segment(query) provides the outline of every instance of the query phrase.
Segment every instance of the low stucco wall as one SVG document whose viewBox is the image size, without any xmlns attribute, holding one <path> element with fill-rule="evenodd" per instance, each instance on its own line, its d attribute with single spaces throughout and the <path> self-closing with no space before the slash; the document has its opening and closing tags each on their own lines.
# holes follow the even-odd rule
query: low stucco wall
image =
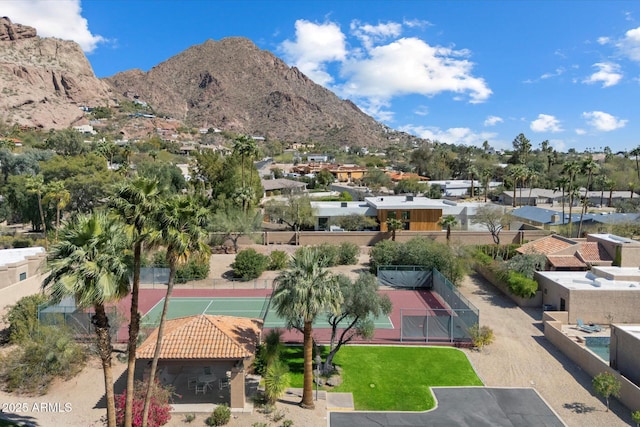
<svg viewBox="0 0 640 427">
<path fill-rule="evenodd" d="M 618 400 L 631 410 L 637 410 L 640 406 L 640 388 L 631 381 L 612 368 L 607 363 L 591 352 L 581 343 L 577 342 L 562 331 L 563 322 L 566 322 L 568 318 L 568 312 L 552 312 L 543 312 L 543 318 L 544 332 L 545 338 L 593 378 L 604 371 L 615 375 L 621 384 L 620 397 Z"/>
<path fill-rule="evenodd" d="M 2 324 L 1 320 L 9 306 L 14 305 L 17 301 L 26 296 L 35 294 L 40 292 L 42 283 L 47 274 L 40 274 L 0 289 L 0 324 Z"/>
</svg>

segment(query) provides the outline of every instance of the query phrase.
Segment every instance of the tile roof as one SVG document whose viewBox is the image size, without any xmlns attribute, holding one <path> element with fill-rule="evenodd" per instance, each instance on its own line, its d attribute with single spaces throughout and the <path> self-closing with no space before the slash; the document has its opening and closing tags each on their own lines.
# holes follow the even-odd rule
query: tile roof
<svg viewBox="0 0 640 427">
<path fill-rule="evenodd" d="M 606 263 L 610 264 L 613 262 L 613 258 L 610 255 L 605 249 L 603 245 L 598 242 L 582 242 L 577 252 L 578 257 L 583 261 L 590 264 L 599 263 Z"/>
<path fill-rule="evenodd" d="M 572 241 L 561 236 L 555 235 L 551 235 L 527 243 L 516 249 L 520 253 L 524 254 L 533 252 L 546 255 L 550 255 L 577 244 L 577 242 Z"/>
<path fill-rule="evenodd" d="M 561 255 L 559 256 L 547 256 L 549 263 L 556 268 L 561 267 L 576 267 L 587 268 L 586 264 L 584 263 L 576 257 L 572 255 Z"/>
<path fill-rule="evenodd" d="M 241 359 L 252 356 L 260 339 L 262 320 L 228 316 L 210 315 L 189 316 L 166 321 L 160 355 L 160 359 Z M 136 358 L 141 359 L 152 358 L 155 351 L 158 329 L 155 329 L 137 349 Z"/>
</svg>

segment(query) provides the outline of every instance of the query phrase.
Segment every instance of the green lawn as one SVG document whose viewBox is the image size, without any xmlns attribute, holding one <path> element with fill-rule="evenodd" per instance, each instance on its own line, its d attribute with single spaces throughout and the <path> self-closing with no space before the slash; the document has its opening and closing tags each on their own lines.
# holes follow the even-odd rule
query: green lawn
<svg viewBox="0 0 640 427">
<path fill-rule="evenodd" d="M 444 347 L 415 347 L 349 346 L 341 349 L 334 360 L 336 365 L 343 367 L 343 384 L 332 390 L 338 392 L 352 392 L 356 410 L 407 411 L 423 411 L 435 407 L 435 402 L 429 386 L 482 386 L 482 383 L 475 373 L 464 352 L 454 348 Z M 283 356 L 290 368 L 293 387 L 302 387 L 302 374 L 303 368 L 302 347 L 288 347 Z"/>
</svg>

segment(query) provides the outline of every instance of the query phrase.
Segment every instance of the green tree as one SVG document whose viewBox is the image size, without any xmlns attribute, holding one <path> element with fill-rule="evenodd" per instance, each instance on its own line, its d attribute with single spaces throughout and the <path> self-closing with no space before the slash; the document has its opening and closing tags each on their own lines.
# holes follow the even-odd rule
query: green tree
<svg viewBox="0 0 640 427">
<path fill-rule="evenodd" d="M 290 328 L 302 325 L 303 333 L 304 358 L 303 391 L 302 400 L 300 404 L 303 408 L 313 409 L 315 406 L 313 400 L 313 361 L 312 357 L 313 347 L 313 323 L 317 316 L 325 312 L 335 313 L 339 312 L 343 299 L 336 280 L 327 269 L 318 250 L 312 247 L 303 247 L 292 257 L 289 268 L 278 275 L 274 282 L 275 288 L 272 298 L 277 314 L 286 320 Z"/>
<path fill-rule="evenodd" d="M 97 349 L 102 362 L 107 406 L 107 421 L 109 427 L 115 427 L 116 423 L 113 382 L 113 377 L 111 368 L 112 350 L 109 320 L 105 310 L 105 304 L 115 302 L 127 295 L 129 288 L 129 270 L 123 258 L 123 254 L 128 244 L 120 222 L 111 219 L 106 213 L 97 211 L 89 215 L 81 214 L 61 228 L 61 240 L 52 246 L 49 256 L 50 275 L 45 278 L 42 288 L 49 289 L 52 302 L 59 302 L 66 297 L 73 296 L 79 308 L 93 307 L 94 313 L 92 320 L 97 337 Z"/>
<path fill-rule="evenodd" d="M 621 383 L 613 373 L 603 372 L 593 377 L 592 384 L 596 393 L 604 398 L 606 402 L 607 412 L 609 411 L 609 401 L 611 396 L 616 397 L 620 396 Z"/>
<path fill-rule="evenodd" d="M 373 337 L 375 329 L 374 320 L 381 316 L 387 316 L 391 313 L 392 305 L 390 298 L 386 295 L 378 293 L 378 282 L 375 275 L 368 273 L 361 273 L 354 282 L 343 274 L 337 277 L 343 301 L 338 312 L 329 314 L 327 319 L 331 329 L 330 349 L 325 361 L 323 371 L 326 373 L 331 372 L 334 357 L 343 345 L 347 344 L 357 337 L 368 339 Z"/>
<path fill-rule="evenodd" d="M 631 413 L 631 415 L 633 420 L 636 424 L 636 427 L 640 427 L 640 411 L 635 411 Z"/>
<path fill-rule="evenodd" d="M 53 181 L 48 184 L 46 188 L 46 193 L 43 200 L 46 205 L 53 202 L 56 208 L 56 222 L 55 241 L 58 241 L 59 229 L 60 228 L 61 212 L 68 204 L 71 196 L 68 190 L 64 186 L 64 182 L 60 181 Z"/>
<path fill-rule="evenodd" d="M 238 253 L 238 241 L 243 236 L 250 236 L 261 228 L 262 220 L 262 215 L 260 211 L 251 209 L 245 210 L 234 208 L 228 209 L 220 209 L 215 212 L 211 225 L 211 230 L 215 232 L 223 232 L 225 240 L 230 240 L 233 244 L 235 253 Z"/>
<path fill-rule="evenodd" d="M 402 230 L 404 225 L 402 221 L 396 218 L 389 218 L 386 220 L 387 230 L 392 233 L 391 234 L 391 240 L 395 242 L 396 236 L 396 234 L 398 230 Z"/>
<path fill-rule="evenodd" d="M 357 214 L 353 214 L 336 217 L 332 217 L 329 222 L 330 225 L 336 225 L 341 228 L 347 231 L 357 231 L 362 230 L 368 228 L 372 228 L 377 226 L 377 221 L 373 218 L 365 215 Z"/>
<path fill-rule="evenodd" d="M 314 223 L 314 217 L 309 196 L 305 195 L 299 196 L 290 195 L 287 200 L 271 200 L 267 201 L 264 208 L 265 214 L 269 217 L 271 221 L 281 222 L 289 226 L 296 234 L 296 244 L 299 244 L 299 232 L 302 227 L 312 226 Z"/>
<path fill-rule="evenodd" d="M 333 174 L 327 169 L 322 169 L 321 171 L 316 174 L 316 182 L 323 188 L 325 189 L 336 180 Z"/>
<path fill-rule="evenodd" d="M 512 144 L 514 151 L 512 158 L 512 163 L 517 163 L 525 165 L 527 164 L 529 154 L 530 154 L 532 146 L 530 140 L 526 138 L 524 134 L 520 133 L 512 142 Z"/>
<path fill-rule="evenodd" d="M 147 393 L 144 404 L 142 427 L 146 427 L 148 420 L 152 386 L 154 381 L 161 348 L 164 330 L 169 303 L 175 282 L 176 271 L 179 265 L 186 262 L 191 256 L 200 255 L 205 255 L 209 253 L 209 247 L 205 245 L 206 235 L 205 228 L 207 220 L 207 210 L 197 205 L 189 195 L 177 195 L 166 201 L 158 212 L 157 222 L 160 230 L 160 241 L 166 248 L 166 259 L 169 266 L 169 274 L 168 283 L 158 330 L 157 340 L 148 380 Z"/>
<path fill-rule="evenodd" d="M 362 179 L 362 183 L 370 188 L 375 191 L 383 187 L 387 187 L 388 188 L 391 184 L 391 179 L 383 170 L 375 168 L 369 168 Z"/>
<path fill-rule="evenodd" d="M 569 237 L 573 237 L 572 234 L 572 225 L 573 221 L 572 214 L 572 209 L 574 204 L 574 200 L 577 193 L 579 197 L 579 192 L 576 191 L 577 189 L 575 185 L 576 176 L 581 170 L 581 165 L 578 161 L 572 160 L 573 161 L 564 162 L 562 172 L 568 176 L 568 183 L 567 190 L 569 197 Z"/>
<path fill-rule="evenodd" d="M 485 205 L 478 208 L 473 221 L 484 226 L 485 226 L 491 234 L 495 244 L 500 244 L 500 232 L 508 225 L 509 221 L 508 215 L 504 214 L 501 208 L 489 205 Z"/>
<path fill-rule="evenodd" d="M 638 181 L 640 181 L 640 144 L 639 146 L 630 151 L 629 154 L 635 157 L 636 169 Z"/>
<path fill-rule="evenodd" d="M 46 141 L 46 147 L 55 151 L 63 156 L 73 156 L 81 154 L 87 150 L 81 133 L 71 128 L 67 128 L 59 131 L 52 131 Z"/>
<path fill-rule="evenodd" d="M 45 193 L 46 189 L 44 182 L 44 179 L 42 175 L 35 175 L 37 176 L 27 177 L 27 191 L 31 194 L 35 194 L 37 198 L 38 206 L 40 217 L 41 222 L 42 230 L 44 234 L 45 250 L 49 249 L 48 248 L 48 242 L 47 235 L 46 224 L 43 207 L 43 194 Z"/>
<path fill-rule="evenodd" d="M 144 178 L 138 178 L 125 181 L 115 187 L 113 196 L 109 198 L 108 205 L 114 214 L 121 218 L 133 247 L 133 278 L 131 286 L 131 297 L 129 333 L 127 351 L 128 360 L 127 377 L 127 389 L 125 405 L 124 425 L 131 425 L 132 419 L 134 389 L 135 359 L 140 323 L 140 314 L 138 310 L 141 264 L 143 245 L 153 239 L 153 234 L 157 232 L 157 226 L 154 220 L 160 204 L 160 192 L 157 181 Z"/>
<path fill-rule="evenodd" d="M 589 201 L 588 194 L 589 188 L 591 187 L 594 171 L 597 171 L 598 165 L 591 156 L 588 159 L 584 160 L 581 166 L 581 171 L 587 174 L 587 183 L 585 188 L 585 192 L 583 200 L 578 230 L 577 236 L 580 237 L 582 233 L 583 218 L 585 213 L 587 212 L 588 202 Z"/>
<path fill-rule="evenodd" d="M 264 377 L 265 397 L 268 403 L 272 405 L 276 403 L 277 399 L 285 393 L 290 384 L 290 380 L 289 369 L 287 365 L 278 359 L 276 358 L 267 365 L 266 371 Z"/>
<path fill-rule="evenodd" d="M 456 226 L 457 222 L 456 218 L 452 215 L 448 215 L 446 216 L 441 218 L 439 222 L 441 226 L 446 228 L 446 236 L 447 244 L 451 243 L 450 242 L 451 228 Z"/>
</svg>

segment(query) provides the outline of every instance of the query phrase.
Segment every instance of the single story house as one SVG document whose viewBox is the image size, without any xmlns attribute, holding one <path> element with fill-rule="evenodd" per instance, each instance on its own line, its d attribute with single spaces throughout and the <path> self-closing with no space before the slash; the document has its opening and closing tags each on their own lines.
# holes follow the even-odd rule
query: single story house
<svg viewBox="0 0 640 427">
<path fill-rule="evenodd" d="M 447 197 L 460 197 L 470 195 L 470 191 L 472 183 L 472 180 L 437 180 L 429 182 L 431 186 L 436 185 L 441 186 L 442 194 Z M 481 180 L 473 180 L 474 194 L 477 195 L 482 194 L 483 188 Z M 490 191 L 502 185 L 502 182 L 490 181 L 488 185 Z"/>
<path fill-rule="evenodd" d="M 283 178 L 276 179 L 261 179 L 261 183 L 264 191 L 263 197 L 267 197 L 272 196 L 279 192 L 281 194 L 295 194 L 304 192 L 307 188 L 307 183 L 302 182 L 294 180 Z"/>
</svg>

